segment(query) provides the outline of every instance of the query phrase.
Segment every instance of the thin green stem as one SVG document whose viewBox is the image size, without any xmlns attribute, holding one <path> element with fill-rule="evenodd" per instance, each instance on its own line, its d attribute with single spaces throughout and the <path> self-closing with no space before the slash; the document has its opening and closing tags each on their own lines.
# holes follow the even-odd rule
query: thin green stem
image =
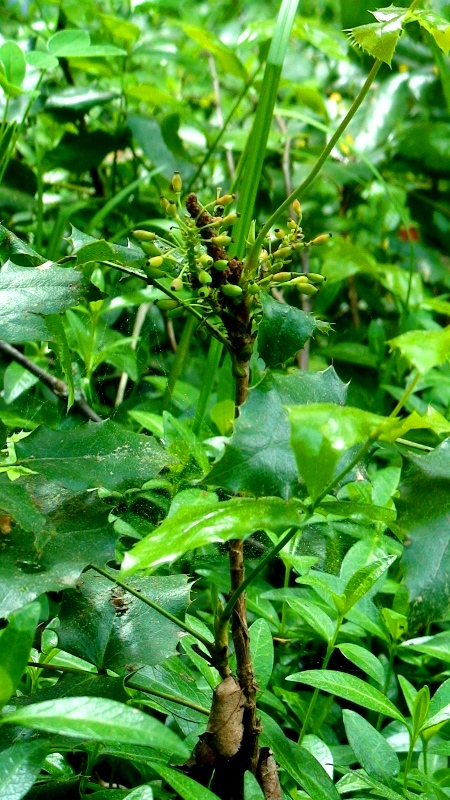
<svg viewBox="0 0 450 800">
<path fill-rule="evenodd" d="M 409 735 L 410 739 L 408 752 L 405 764 L 404 780 L 403 785 L 404 789 L 407 790 L 408 780 L 409 773 L 411 768 L 413 755 L 414 751 L 415 741 L 412 731 L 409 731 Z"/>
<path fill-rule="evenodd" d="M 424 772 L 428 777 L 428 749 L 429 739 L 424 737 L 422 737 L 422 746 L 423 764 Z"/>
<path fill-rule="evenodd" d="M 168 410 L 171 406 L 174 389 L 182 371 L 184 365 L 188 359 L 191 339 L 197 324 L 196 320 L 193 316 L 189 316 L 186 321 L 174 358 L 171 369 L 169 374 L 167 386 L 164 393 L 162 403 L 162 410 Z"/>
<path fill-rule="evenodd" d="M 199 396 L 195 412 L 192 428 L 195 435 L 199 435 L 207 410 L 209 401 L 213 387 L 221 356 L 223 349 L 223 345 L 214 337 L 212 337 L 210 343 L 205 369 L 204 377 Z"/>
<path fill-rule="evenodd" d="M 248 575 L 231 596 L 226 605 L 220 617 L 222 624 L 225 624 L 230 618 L 237 601 L 247 587 L 267 565 L 277 553 L 281 551 L 286 544 L 295 536 L 299 529 L 295 527 L 289 529 L 286 533 L 279 541 L 261 560 L 255 569 L 251 572 Z M 301 524 L 303 527 L 310 515 L 307 514 Z"/>
<path fill-rule="evenodd" d="M 279 634 L 281 638 L 284 637 L 285 633 L 287 620 L 288 606 L 285 598 L 283 601 L 281 619 L 280 632 Z M 283 588 L 287 589 L 289 586 L 291 571 L 291 567 L 286 565 L 285 566 L 285 575 L 284 579 Z"/>
<path fill-rule="evenodd" d="M 313 693 L 307 710 L 298 741 L 300 745 L 308 730 L 310 721 L 319 695 L 319 689 L 316 688 Z M 342 617 L 338 616 L 335 631 L 332 640 L 328 643 L 326 653 L 320 670 L 325 670 L 327 667 L 330 659 L 335 647 L 335 645 L 343 619 Z"/>
<path fill-rule="evenodd" d="M 197 704 L 189 700 L 155 689 L 146 688 L 137 683 L 136 683 L 131 680 L 125 680 L 124 684 L 125 686 L 169 701 L 194 710 L 207 716 L 209 716 L 210 711 L 204 707 Z"/>
<path fill-rule="evenodd" d="M 383 688 L 383 694 L 387 696 L 388 691 L 393 669 L 393 665 L 396 652 L 396 645 L 394 644 L 390 647 L 389 654 L 389 661 L 386 669 L 385 676 L 385 680 Z M 384 715 L 380 712 L 378 716 L 376 727 L 377 731 L 381 731 L 381 726 L 384 719 Z"/>
<path fill-rule="evenodd" d="M 404 393 L 400 399 L 392 412 L 390 413 L 389 418 L 395 418 L 401 410 L 413 392 L 421 376 L 419 371 L 416 371 L 416 373 L 406 388 Z"/>
<path fill-rule="evenodd" d="M 53 664 L 48 664 L 44 662 L 27 662 L 27 666 L 33 667 L 37 669 L 42 669 L 57 672 L 55 671 L 84 675 L 97 676 L 97 673 L 85 670 L 78 668 L 61 665 Z"/>
<path fill-rule="evenodd" d="M 152 601 L 126 583 L 122 581 L 105 570 L 93 564 L 88 566 L 112 582 L 119 586 L 144 603 L 173 623 L 178 627 L 194 637 L 207 648 L 208 652 L 212 652 L 214 648 L 213 644 L 205 637 L 197 632 L 187 624 L 173 615 L 165 609 Z"/>
<path fill-rule="evenodd" d="M 200 175 L 203 169 L 216 150 L 226 130 L 229 123 L 236 112 L 241 102 L 247 93 L 261 67 L 259 63 L 257 68 L 245 83 L 236 101 L 233 105 L 228 113 L 218 134 L 204 156 L 196 171 L 190 181 L 186 192 L 189 193 Z"/>
<path fill-rule="evenodd" d="M 43 202 L 43 175 L 42 154 L 39 145 L 36 145 L 36 166 L 37 188 L 37 204 L 35 248 L 40 254 L 42 250 L 43 228 L 44 207 Z"/>
<path fill-rule="evenodd" d="M 365 82 L 346 115 L 327 144 L 322 151 L 314 166 L 305 179 L 286 199 L 275 211 L 262 228 L 252 248 L 247 264 L 246 272 L 250 276 L 256 269 L 258 257 L 266 235 L 277 220 L 279 216 L 288 210 L 291 203 L 301 195 L 315 180 L 336 144 L 352 119 L 365 98 L 381 66 L 382 62 L 378 58 L 374 63 Z"/>
</svg>

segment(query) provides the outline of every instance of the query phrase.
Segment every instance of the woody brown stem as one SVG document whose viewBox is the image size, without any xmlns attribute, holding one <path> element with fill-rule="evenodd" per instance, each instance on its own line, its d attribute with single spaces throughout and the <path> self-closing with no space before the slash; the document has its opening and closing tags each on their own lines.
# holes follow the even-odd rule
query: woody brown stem
<svg viewBox="0 0 450 800">
<path fill-rule="evenodd" d="M 232 632 L 237 664 L 237 676 L 246 700 L 246 708 L 244 714 L 244 733 L 241 748 L 241 755 L 246 763 L 245 768 L 255 774 L 259 756 L 258 737 L 261 729 L 256 710 L 256 683 L 250 649 L 250 639 L 247 620 L 246 597 L 244 591 L 239 597 L 233 610 L 232 621 Z M 228 545 L 230 561 L 231 589 L 233 593 L 240 587 L 245 577 L 244 554 L 243 550 L 244 544 L 242 540 L 231 540 Z"/>
</svg>

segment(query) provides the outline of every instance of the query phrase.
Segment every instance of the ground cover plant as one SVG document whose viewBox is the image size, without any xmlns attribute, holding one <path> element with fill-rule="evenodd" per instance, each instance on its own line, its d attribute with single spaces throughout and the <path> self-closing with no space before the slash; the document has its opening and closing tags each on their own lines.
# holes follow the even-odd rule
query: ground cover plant
<svg viewBox="0 0 450 800">
<path fill-rule="evenodd" d="M 107 2 L 16 3 L 10 0 L 1 11 L 0 72 L 0 326 L 2 454 L 0 468 L 0 797 L 51 798 L 229 800 L 446 798 L 450 791 L 450 713 L 450 382 L 449 224 L 450 210 L 450 9 L 438 0 L 378 9 L 367 4 L 321 0 L 248 3 Z"/>
</svg>

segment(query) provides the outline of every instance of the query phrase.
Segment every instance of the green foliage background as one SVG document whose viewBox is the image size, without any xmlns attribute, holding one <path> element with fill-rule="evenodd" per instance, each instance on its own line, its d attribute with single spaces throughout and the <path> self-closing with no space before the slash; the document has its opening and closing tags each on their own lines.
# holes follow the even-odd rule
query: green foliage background
<svg viewBox="0 0 450 800">
<path fill-rule="evenodd" d="M 274 753 L 284 798 L 446 798 L 450 781 L 450 629 L 450 323 L 450 70 L 450 7 L 440 0 L 376 11 L 374 3 L 307 0 L 303 3 L 241 2 L 14 2 L 3 5 L 0 45 L 0 369 L 1 373 L 0 556 L 0 795 L 13 800 L 67 797 L 210 800 L 222 793 L 181 770 L 204 731 L 219 674 L 210 659 L 215 616 L 230 597 L 226 541 L 246 539 L 247 605 L 263 745 Z M 235 420 L 231 358 L 192 315 L 171 319 L 155 304 L 167 295 L 144 274 L 153 245 L 139 241 L 131 231 L 143 229 L 172 242 L 174 223 L 161 209 L 160 195 L 170 196 L 174 170 L 202 202 L 215 204 L 216 192 L 236 191 L 239 212 L 229 253 L 241 256 L 269 218 L 274 224 L 264 246 L 277 248 L 276 227 L 285 229 L 290 210 L 275 212 L 308 175 L 362 88 L 375 57 L 382 61 L 375 81 L 315 180 L 300 196 L 306 241 L 330 231 L 332 240 L 294 255 L 294 268 L 326 277 L 314 298 L 281 283 L 262 295 L 248 398 Z M 260 784 L 246 772 L 244 800 L 264 796 Z"/>
</svg>

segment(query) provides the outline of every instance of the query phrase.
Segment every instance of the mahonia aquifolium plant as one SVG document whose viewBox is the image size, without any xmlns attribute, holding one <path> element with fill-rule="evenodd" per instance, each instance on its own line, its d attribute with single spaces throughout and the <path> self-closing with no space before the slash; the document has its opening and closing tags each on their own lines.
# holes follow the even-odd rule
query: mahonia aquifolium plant
<svg viewBox="0 0 450 800">
<path fill-rule="evenodd" d="M 295 200 L 292 206 L 293 218 L 287 220 L 286 231 L 279 228 L 267 236 L 266 245 L 260 252 L 256 269 L 250 274 L 246 257 L 241 260 L 229 252 L 234 240 L 229 232 L 239 215 L 230 209 L 236 197 L 232 194 L 223 194 L 217 189 L 216 198 L 203 205 L 193 192 L 185 200 L 185 211 L 181 203 L 182 179 L 176 171 L 171 181 L 172 197 L 161 196 L 161 206 L 168 217 L 175 221 L 168 240 L 146 230 L 135 230 L 133 234 L 149 257 L 144 268 L 151 283 L 171 296 L 157 301 L 157 306 L 171 318 L 183 316 L 188 307 L 202 320 L 196 334 L 201 337 L 206 335 L 205 322 L 230 349 L 235 377 L 243 375 L 251 355 L 261 313 L 260 292 L 279 287 L 294 287 L 299 294 L 312 296 L 317 293 L 326 277 L 317 273 L 306 273 L 300 270 L 298 264 L 300 252 L 306 248 L 325 244 L 332 234 L 322 234 L 306 242 L 301 225 L 302 213 L 299 201 Z M 255 242 L 255 227 L 253 222 L 247 241 L 247 257 Z"/>
</svg>

